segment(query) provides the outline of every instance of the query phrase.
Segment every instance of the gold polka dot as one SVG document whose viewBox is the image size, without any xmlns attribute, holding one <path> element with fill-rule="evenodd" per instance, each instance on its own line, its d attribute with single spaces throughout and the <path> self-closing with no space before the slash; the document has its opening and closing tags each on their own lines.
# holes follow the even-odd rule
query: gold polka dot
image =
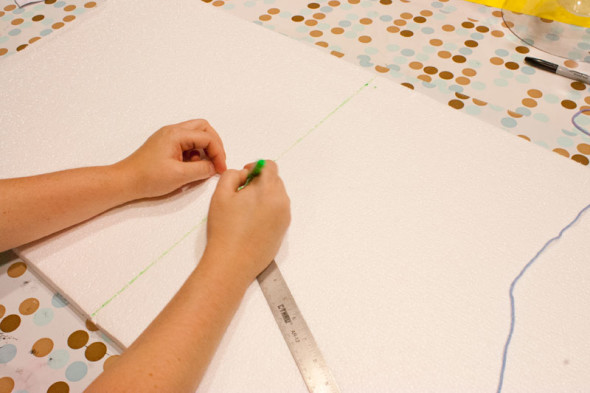
<svg viewBox="0 0 590 393">
<path fill-rule="evenodd" d="M 296 15 L 292 17 L 291 20 L 295 22 L 300 22 L 304 20 L 304 17 L 300 15 Z"/>
<path fill-rule="evenodd" d="M 305 25 L 310 26 L 314 26 L 318 24 L 318 21 L 317 20 L 309 19 L 305 21 Z"/>
<path fill-rule="evenodd" d="M 474 24 L 471 22 L 464 22 L 460 25 L 462 25 L 462 27 L 467 28 L 469 29 L 474 27 Z"/>
<path fill-rule="evenodd" d="M 581 91 L 586 90 L 587 86 L 584 83 L 577 81 L 571 83 L 571 86 L 573 89 Z"/>
<path fill-rule="evenodd" d="M 326 48 L 330 45 L 328 43 L 323 41 L 318 41 L 320 42 L 316 42 L 315 45 Z"/>
<path fill-rule="evenodd" d="M 77 349 L 81 348 L 85 345 L 86 345 L 89 339 L 89 335 L 86 331 L 82 330 L 78 330 L 74 332 L 73 332 L 68 338 L 67 342 L 69 347 L 73 349 Z"/>
<path fill-rule="evenodd" d="M 502 16 L 502 12 L 500 10 L 496 10 L 492 12 L 492 15 L 496 17 L 501 18 Z"/>
<path fill-rule="evenodd" d="M 400 36 L 401 35 L 404 37 L 409 37 L 413 36 L 413 32 L 409 30 L 404 30 L 400 32 Z"/>
<path fill-rule="evenodd" d="M 64 7 L 64 11 L 69 12 L 70 12 L 76 9 L 76 5 L 68 5 Z"/>
<path fill-rule="evenodd" d="M 373 22 L 372 19 L 368 18 L 362 18 L 358 21 L 362 24 L 365 25 L 369 25 Z"/>
<path fill-rule="evenodd" d="M 19 312 L 23 315 L 30 315 L 34 313 L 39 307 L 39 300 L 35 298 L 30 298 L 26 299 L 22 302 L 21 303 L 19 307 Z"/>
<path fill-rule="evenodd" d="M 9 5 L 5 7 L 4 8 L 5 11 L 11 11 L 15 9 L 16 7 L 16 5 L 12 4 L 10 5 Z"/>
<path fill-rule="evenodd" d="M 328 2 L 328 6 L 329 5 L 333 7 L 336 7 L 340 5 L 341 3 L 339 1 L 335 0 L 332 0 Z"/>
<path fill-rule="evenodd" d="M 574 68 L 578 67 L 578 63 L 576 61 L 572 60 L 566 60 L 565 62 L 564 60 L 564 65 L 569 68 Z"/>
<path fill-rule="evenodd" d="M 418 23 L 422 23 L 426 22 L 426 18 L 425 18 L 421 16 L 418 16 L 414 18 L 414 22 Z"/>
<path fill-rule="evenodd" d="M 268 21 L 272 19 L 272 17 L 271 16 L 267 14 L 264 14 L 259 16 L 259 20 L 264 21 Z"/>
<path fill-rule="evenodd" d="M 45 4 L 53 4 L 57 2 L 57 0 L 45 0 Z"/>
<path fill-rule="evenodd" d="M 470 77 L 472 77 L 476 75 L 477 73 L 474 69 L 468 68 L 466 68 L 462 70 L 463 75 Z"/>
<path fill-rule="evenodd" d="M 431 82 L 432 80 L 431 76 L 423 74 L 422 74 L 417 77 L 417 78 L 425 82 Z"/>
<path fill-rule="evenodd" d="M 439 39 L 432 39 L 429 41 L 430 45 L 435 46 L 440 46 L 444 43 Z"/>
<path fill-rule="evenodd" d="M 336 57 L 340 58 L 344 56 L 344 53 L 337 51 L 331 51 L 331 53 L 330 54 Z"/>
<path fill-rule="evenodd" d="M 313 9 L 321 8 L 319 7 L 321 6 L 317 3 L 309 3 L 308 6 L 308 8 Z"/>
<path fill-rule="evenodd" d="M 427 74 L 433 75 L 437 73 L 438 71 L 438 69 L 436 67 L 428 66 L 426 67 L 425 67 L 423 71 Z"/>
<path fill-rule="evenodd" d="M 17 18 L 11 21 L 12 26 L 13 25 L 19 25 L 23 23 L 24 21 L 25 20 L 21 18 Z"/>
<path fill-rule="evenodd" d="M 523 115 L 519 113 L 509 110 L 507 110 L 508 115 L 509 115 L 514 118 L 521 118 Z"/>
<path fill-rule="evenodd" d="M 25 263 L 21 261 L 14 263 L 8 268 L 8 269 L 7 273 L 9 277 L 14 278 L 18 277 L 24 274 L 27 269 L 27 267 Z"/>
<path fill-rule="evenodd" d="M 499 30 L 495 30 L 491 33 L 494 37 L 498 37 L 499 38 L 504 36 L 504 32 L 503 32 Z"/>
<path fill-rule="evenodd" d="M 277 8 L 271 8 L 267 10 L 267 13 L 273 15 L 279 14 L 280 12 L 281 11 Z"/>
<path fill-rule="evenodd" d="M 17 52 L 19 52 L 25 49 L 28 45 L 29 44 L 23 44 L 19 45 L 16 49 Z"/>
<path fill-rule="evenodd" d="M 332 28 L 331 31 L 334 34 L 340 34 L 344 33 L 344 29 L 339 27 L 334 27 L 336 28 Z"/>
<path fill-rule="evenodd" d="M 413 15 L 411 13 L 405 12 L 401 14 L 400 13 L 400 17 L 404 19 L 412 19 Z"/>
<path fill-rule="evenodd" d="M 456 55 L 452 57 L 453 61 L 457 63 L 463 63 L 467 60 L 466 59 L 464 56 L 460 55 Z"/>
<path fill-rule="evenodd" d="M 470 47 L 470 48 L 477 47 L 478 45 L 477 41 L 471 40 L 467 40 L 464 42 L 465 46 Z"/>
<path fill-rule="evenodd" d="M 85 4 L 84 5 L 85 8 L 92 8 L 96 6 L 96 2 L 92 1 L 93 2 L 89 2 Z"/>
<path fill-rule="evenodd" d="M 393 24 L 397 26 L 403 26 L 407 24 L 407 22 L 405 20 L 401 19 L 397 19 L 395 20 L 394 20 Z"/>
<path fill-rule="evenodd" d="M 370 36 L 360 36 L 358 39 L 359 42 L 364 43 L 368 43 L 372 41 L 370 40 L 372 40 Z"/>
<path fill-rule="evenodd" d="M 496 57 L 492 57 L 491 59 L 490 57 L 490 62 L 495 65 L 502 65 L 504 62 L 502 58 Z"/>
<path fill-rule="evenodd" d="M 571 159 L 583 165 L 588 165 L 589 161 L 589 160 L 586 156 L 578 154 L 576 154 L 572 156 Z"/>
<path fill-rule="evenodd" d="M 433 12 L 429 10 L 422 10 L 421 12 L 420 10 L 420 15 L 427 17 L 432 16 L 433 14 Z"/>
<path fill-rule="evenodd" d="M 85 353 L 85 357 L 90 361 L 97 361 L 101 359 L 106 353 L 107 349 L 105 344 L 101 342 L 94 342 L 87 347 Z"/>
<path fill-rule="evenodd" d="M 469 78 L 462 76 L 460 76 L 455 79 L 458 84 L 461 85 L 467 85 L 471 82 Z"/>
<path fill-rule="evenodd" d="M 349 0 L 347 1 L 351 4 L 356 4 L 360 3 L 360 0 Z"/>
<path fill-rule="evenodd" d="M 323 35 L 323 32 L 319 30 L 314 30 L 310 32 L 310 36 L 315 37 L 319 37 Z"/>
<path fill-rule="evenodd" d="M 476 27 L 476 31 L 477 31 L 481 33 L 485 33 L 489 31 L 489 28 L 486 26 L 478 26 Z"/>
<path fill-rule="evenodd" d="M 76 17 L 73 15 L 68 15 L 63 18 L 64 23 L 65 22 L 68 22 L 73 21 Z"/>
<path fill-rule="evenodd" d="M 402 83 L 401 85 L 406 87 L 412 90 L 414 90 L 414 86 L 410 83 L 406 82 Z"/>
<path fill-rule="evenodd" d="M 0 305 L 0 318 L 2 318 L 4 316 L 6 309 L 4 305 Z"/>
<path fill-rule="evenodd" d="M 442 58 L 447 59 L 451 57 L 451 53 L 447 51 L 439 51 L 438 54 L 438 56 Z"/>
<path fill-rule="evenodd" d="M 58 29 L 59 29 L 65 25 L 63 22 L 57 22 L 59 23 L 54 23 L 52 26 L 52 28 L 57 30 Z"/>
<path fill-rule="evenodd" d="M 384 5 L 388 5 L 392 4 L 392 0 L 380 0 L 380 3 Z"/>
<path fill-rule="evenodd" d="M 37 357 L 43 357 L 49 354 L 53 349 L 54 345 L 53 341 L 49 338 L 41 338 L 34 343 L 31 350 L 31 354 L 32 354 Z"/>
<path fill-rule="evenodd" d="M 590 154 L 590 145 L 585 143 L 580 143 L 579 145 L 578 143 L 577 150 L 581 153 L 586 155 Z"/>
<path fill-rule="evenodd" d="M 462 101 L 455 99 L 448 101 L 448 105 L 455 109 L 461 109 L 464 107 L 464 103 Z"/>
<path fill-rule="evenodd" d="M 4 11 L 0 11 L 0 17 L 4 16 L 5 14 L 5 12 Z"/>
<path fill-rule="evenodd" d="M 70 389 L 68 384 L 67 383 L 62 381 L 58 381 L 53 384 L 48 388 L 47 393 L 69 393 Z"/>
<path fill-rule="evenodd" d="M 313 18 L 320 20 L 324 19 L 326 15 L 322 13 L 315 13 L 314 15 L 313 13 Z"/>
<path fill-rule="evenodd" d="M 36 15 L 34 16 L 33 16 L 32 20 L 36 22 L 40 21 L 44 19 L 44 15 Z"/>
<path fill-rule="evenodd" d="M 514 23 L 510 21 L 506 21 L 501 23 L 501 26 L 507 28 L 512 28 L 514 27 Z"/>
<path fill-rule="evenodd" d="M 103 370 L 105 371 L 113 366 L 120 357 L 120 355 L 113 355 L 106 359 L 103 364 Z"/>
<path fill-rule="evenodd" d="M 455 30 L 455 27 L 451 25 L 446 24 L 448 25 L 442 25 L 442 30 L 447 32 L 451 32 Z"/>
<path fill-rule="evenodd" d="M 18 315 L 14 314 L 10 314 L 3 318 L 3 319 L 0 323 L 0 330 L 7 333 L 15 330 L 19 327 L 21 322 L 21 319 Z"/>
<path fill-rule="evenodd" d="M 392 33 L 396 33 L 400 31 L 400 29 L 396 26 L 388 26 L 387 29 L 388 32 Z"/>
<path fill-rule="evenodd" d="M 41 39 L 42 38 L 37 36 L 35 37 L 34 37 L 30 39 L 29 40 L 29 44 L 32 44 L 37 41 Z"/>
<path fill-rule="evenodd" d="M 542 97 L 543 93 L 539 90 L 535 89 L 531 89 L 527 91 L 527 93 L 530 97 L 534 98 L 538 98 Z"/>
<path fill-rule="evenodd" d="M 533 99 L 529 98 L 525 98 L 521 101 L 523 105 L 530 108 L 538 106 L 537 105 L 537 101 Z"/>
<path fill-rule="evenodd" d="M 10 377 L 4 377 L 0 378 L 0 393 L 11 393 L 13 390 L 15 385 L 14 380 Z"/>
<path fill-rule="evenodd" d="M 556 148 L 552 151 L 563 156 L 567 158 L 570 156 L 568 151 L 564 149 L 560 148 Z"/>
<path fill-rule="evenodd" d="M 415 61 L 409 63 L 409 67 L 412 69 L 417 70 L 421 69 L 423 66 L 423 64 L 419 62 Z"/>
<path fill-rule="evenodd" d="M 562 106 L 567 109 L 574 109 L 578 106 L 577 105 L 574 101 L 568 100 L 562 100 L 561 103 Z"/>
<path fill-rule="evenodd" d="M 506 62 L 505 65 L 505 67 L 511 70 L 516 70 L 520 67 L 519 66 L 517 63 L 513 62 Z"/>
<path fill-rule="evenodd" d="M 212 5 L 218 7 L 222 6 L 226 3 L 222 0 L 217 0 L 212 2 Z"/>
<path fill-rule="evenodd" d="M 98 327 L 91 321 L 87 319 L 85 323 L 87 330 L 92 331 L 98 331 Z"/>
<path fill-rule="evenodd" d="M 516 135 L 519 137 L 530 142 L 531 140 L 528 136 L 524 135 Z"/>
<path fill-rule="evenodd" d="M 377 71 L 381 73 L 386 73 L 390 71 L 391 70 L 387 67 L 376 65 L 378 66 L 375 66 L 376 71 Z"/>
<path fill-rule="evenodd" d="M 517 52 L 523 54 L 527 54 L 529 52 L 529 48 L 525 46 L 519 46 L 515 48 Z"/>
<path fill-rule="evenodd" d="M 439 76 L 441 79 L 448 80 L 452 79 L 454 75 L 451 72 L 447 71 L 443 71 L 441 72 L 440 72 Z"/>
</svg>

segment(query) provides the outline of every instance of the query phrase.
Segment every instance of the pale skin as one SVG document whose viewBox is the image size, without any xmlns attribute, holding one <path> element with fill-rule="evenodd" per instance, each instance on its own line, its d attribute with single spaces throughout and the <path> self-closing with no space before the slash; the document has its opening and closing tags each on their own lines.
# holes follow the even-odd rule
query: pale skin
<svg viewBox="0 0 590 393">
<path fill-rule="evenodd" d="M 244 183 L 251 164 L 240 170 L 226 170 L 223 143 L 213 128 L 205 120 L 193 120 L 163 128 L 154 134 L 131 156 L 111 166 L 82 168 L 26 178 L 0 180 L 0 249 L 5 250 L 42 237 L 93 217 L 110 208 L 137 199 L 165 195 L 184 185 L 220 173 L 221 177 L 211 201 L 207 230 L 207 246 L 199 263 L 178 292 L 160 314 L 116 362 L 87 388 L 86 392 L 162 392 L 195 392 L 226 329 L 237 309 L 248 286 L 276 255 L 290 221 L 290 203 L 275 162 L 268 161 L 260 176 L 238 193 L 237 188 Z M 202 159 L 193 153 L 197 149 L 205 149 L 208 159 Z"/>
</svg>

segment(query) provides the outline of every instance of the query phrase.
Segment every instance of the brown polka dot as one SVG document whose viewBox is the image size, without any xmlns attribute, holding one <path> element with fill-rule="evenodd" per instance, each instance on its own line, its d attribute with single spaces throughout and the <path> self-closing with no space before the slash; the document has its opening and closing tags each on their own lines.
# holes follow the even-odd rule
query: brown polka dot
<svg viewBox="0 0 590 393">
<path fill-rule="evenodd" d="M 92 2 L 85 3 L 84 6 L 86 8 L 92 8 L 96 6 L 96 2 L 92 1 Z"/>
<path fill-rule="evenodd" d="M 24 274 L 27 269 L 27 267 L 25 263 L 21 261 L 14 263 L 8 268 L 8 269 L 7 273 L 9 277 L 15 278 L 20 276 Z"/>
<path fill-rule="evenodd" d="M 498 37 L 499 38 L 504 36 L 504 32 L 503 32 L 499 30 L 495 30 L 491 33 L 494 37 Z"/>
<path fill-rule="evenodd" d="M 531 89 L 527 91 L 527 93 L 530 97 L 534 98 L 538 98 L 542 97 L 543 93 L 539 90 L 535 89 Z"/>
<path fill-rule="evenodd" d="M 467 18 L 468 20 L 474 22 L 478 22 L 478 20 L 476 19 L 471 18 Z"/>
<path fill-rule="evenodd" d="M 587 87 L 584 83 L 577 81 L 571 83 L 571 87 L 576 90 L 582 91 L 586 89 Z"/>
<path fill-rule="evenodd" d="M 334 34 L 340 34 L 344 33 L 344 29 L 340 27 L 334 27 L 336 28 L 332 28 L 331 31 Z"/>
<path fill-rule="evenodd" d="M 320 8 L 320 5 L 317 3 L 309 3 L 308 6 L 308 8 L 312 9 L 316 9 Z"/>
<path fill-rule="evenodd" d="M 541 21 L 545 23 L 553 23 L 553 20 L 551 19 L 544 18 L 540 18 Z"/>
<path fill-rule="evenodd" d="M 292 17 L 291 20 L 295 22 L 300 22 L 304 20 L 304 17 L 300 15 L 296 15 Z"/>
<path fill-rule="evenodd" d="M 400 17 L 404 19 L 412 19 L 413 15 L 411 13 L 405 12 L 401 14 L 400 13 Z"/>
<path fill-rule="evenodd" d="M 8 51 L 8 49 L 6 48 L 0 48 L 0 56 L 1 56 L 5 55 Z"/>
<path fill-rule="evenodd" d="M 412 90 L 414 90 L 414 86 L 410 83 L 406 82 L 402 83 L 401 85 L 406 87 Z"/>
<path fill-rule="evenodd" d="M 442 58 L 447 59 L 451 57 L 451 53 L 447 51 L 439 51 L 438 54 L 438 56 Z"/>
<path fill-rule="evenodd" d="M 329 5 L 333 7 L 336 7 L 340 5 L 341 4 L 340 1 L 334 0 L 332 0 L 328 2 L 328 6 Z"/>
<path fill-rule="evenodd" d="M 500 10 L 496 10 L 492 12 L 492 15 L 496 17 L 501 18 L 502 16 L 502 12 Z"/>
<path fill-rule="evenodd" d="M 481 33 L 485 33 L 489 31 L 489 28 L 486 26 L 478 26 L 476 27 L 476 31 L 477 31 Z"/>
<path fill-rule="evenodd" d="M 421 69 L 423 66 L 423 64 L 419 62 L 414 61 L 409 63 L 409 67 L 412 69 L 417 70 Z"/>
<path fill-rule="evenodd" d="M 277 8 L 271 8 L 267 10 L 267 13 L 273 15 L 279 14 L 280 12 L 281 11 Z"/>
<path fill-rule="evenodd" d="M 34 37 L 30 39 L 29 40 L 29 44 L 31 44 L 39 40 L 41 37 L 36 36 L 38 37 Z"/>
<path fill-rule="evenodd" d="M 477 73 L 474 69 L 468 68 L 466 68 L 462 70 L 463 75 L 470 77 L 472 77 L 476 75 Z"/>
<path fill-rule="evenodd" d="M 44 15 L 36 15 L 34 16 L 33 16 L 32 20 L 36 22 L 40 21 L 44 19 Z"/>
<path fill-rule="evenodd" d="M 68 15 L 63 18 L 64 23 L 65 22 L 69 22 L 75 20 L 76 17 L 73 15 Z"/>
<path fill-rule="evenodd" d="M 506 21 L 501 23 L 502 27 L 508 28 L 512 28 L 514 27 L 514 23 L 510 21 Z"/>
<path fill-rule="evenodd" d="M 376 70 L 377 71 L 381 73 L 386 73 L 390 71 L 390 69 L 386 67 L 377 65 L 375 68 Z"/>
<path fill-rule="evenodd" d="M 506 62 L 505 65 L 505 67 L 511 70 L 516 70 L 520 67 L 519 66 L 517 63 L 513 62 Z"/>
<path fill-rule="evenodd" d="M 432 39 L 429 41 L 430 45 L 435 46 L 440 46 L 444 43 L 439 39 Z"/>
<path fill-rule="evenodd" d="M 469 29 L 474 27 L 474 24 L 471 22 L 463 22 L 461 25 L 462 27 L 467 28 Z"/>
<path fill-rule="evenodd" d="M 10 314 L 3 318 L 3 319 L 0 323 L 0 330 L 7 333 L 15 330 L 19 327 L 21 322 L 21 319 L 18 315 L 14 314 Z"/>
<path fill-rule="evenodd" d="M 464 56 L 460 55 L 456 55 L 452 57 L 453 61 L 457 63 L 463 63 L 467 60 L 466 59 Z"/>
<path fill-rule="evenodd" d="M 461 109 L 464 107 L 464 103 L 463 102 L 459 100 L 453 99 L 448 102 L 448 105 L 455 109 Z"/>
<path fill-rule="evenodd" d="M 423 71 L 427 74 L 433 75 L 437 73 L 438 71 L 438 69 L 434 67 L 430 66 L 426 66 Z"/>
<path fill-rule="evenodd" d="M 326 48 L 330 45 L 328 43 L 323 41 L 319 41 L 318 43 L 317 41 L 315 45 Z"/>
<path fill-rule="evenodd" d="M 0 17 L 4 16 L 5 14 L 5 12 L 4 11 L 0 11 Z"/>
<path fill-rule="evenodd" d="M 59 23 L 54 23 L 52 26 L 52 28 L 57 30 L 58 29 L 59 29 L 65 25 L 63 22 L 57 22 Z"/>
<path fill-rule="evenodd" d="M 23 23 L 24 21 L 25 20 L 21 18 L 17 18 L 11 21 L 12 26 L 13 25 L 19 25 Z"/>
<path fill-rule="evenodd" d="M 53 341 L 49 338 L 41 338 L 34 343 L 31 350 L 31 354 L 32 354 L 37 357 L 43 357 L 49 354 L 52 350 L 54 346 L 54 345 Z"/>
<path fill-rule="evenodd" d="M 392 33 L 396 33 L 400 31 L 400 29 L 396 26 L 388 26 L 387 29 L 388 32 Z"/>
<path fill-rule="evenodd" d="M 81 348 L 85 345 L 86 345 L 89 339 L 89 335 L 86 331 L 82 330 L 78 330 L 74 332 L 73 332 L 68 338 L 67 342 L 69 347 L 73 349 L 77 349 Z"/>
<path fill-rule="evenodd" d="M 439 76 L 441 79 L 448 80 L 452 79 L 454 75 L 451 72 L 447 71 L 443 71 L 441 72 L 440 72 Z"/>
<path fill-rule="evenodd" d="M 560 148 L 556 148 L 552 151 L 563 156 L 567 158 L 570 156 L 568 151 L 564 149 Z"/>
<path fill-rule="evenodd" d="M 458 92 L 455 92 L 455 96 L 460 99 L 469 99 L 469 96 L 466 95 Z"/>
<path fill-rule="evenodd" d="M 11 393 L 13 390 L 15 385 L 14 380 L 10 377 L 4 377 L 0 378 L 0 393 Z"/>
<path fill-rule="evenodd" d="M 473 47 L 477 47 L 478 45 L 478 43 L 476 41 L 472 40 L 467 40 L 464 42 L 465 46 L 473 48 Z"/>
<path fill-rule="evenodd" d="M 508 115 L 509 115 L 514 118 L 521 118 L 523 115 L 513 111 L 509 110 L 507 110 Z"/>
<path fill-rule="evenodd" d="M 315 37 L 319 37 L 323 35 L 323 32 L 319 30 L 314 30 L 310 32 L 310 36 Z"/>
<path fill-rule="evenodd" d="M 351 4 L 356 4 L 360 3 L 360 0 L 349 0 L 347 1 Z"/>
<path fill-rule="evenodd" d="M 5 7 L 4 8 L 5 11 L 11 11 L 15 9 L 16 7 L 16 5 L 12 4 L 10 5 L 9 5 Z"/>
<path fill-rule="evenodd" d="M 52 4 L 56 3 L 57 0 L 45 0 L 45 4 Z"/>
<path fill-rule="evenodd" d="M 272 19 L 272 17 L 271 16 L 267 14 L 262 14 L 264 15 L 260 15 L 259 18 L 260 21 L 268 21 Z"/>
<path fill-rule="evenodd" d="M 99 330 L 97 326 L 91 321 L 87 319 L 85 323 L 87 330 L 92 331 L 97 331 Z"/>
<path fill-rule="evenodd" d="M 2 318 L 4 316 L 6 309 L 4 305 L 0 305 L 0 318 Z"/>
<path fill-rule="evenodd" d="M 380 0 L 380 3 L 384 5 L 388 5 L 392 4 L 392 0 Z"/>
<path fill-rule="evenodd" d="M 28 45 L 29 44 L 23 44 L 19 45 L 16 49 L 17 52 L 19 52 L 25 49 Z"/>
<path fill-rule="evenodd" d="M 70 12 L 76 9 L 76 5 L 68 5 L 64 7 L 64 11 L 69 12 Z"/>
<path fill-rule="evenodd" d="M 103 370 L 105 371 L 113 366 L 117 361 L 120 357 L 120 355 L 113 355 L 106 359 L 103 364 Z"/>
<path fill-rule="evenodd" d="M 213 0 L 202 0 L 200 1 L 207 3 L 209 3 Z"/>
<path fill-rule="evenodd" d="M 358 21 L 362 24 L 365 25 L 369 25 L 373 22 L 372 19 L 368 18 L 362 18 Z"/>
<path fill-rule="evenodd" d="M 413 36 L 413 32 L 409 30 L 404 30 L 400 32 L 400 36 L 401 35 L 404 37 L 409 37 Z"/>
<path fill-rule="evenodd" d="M 426 22 L 426 18 L 425 18 L 421 16 L 418 16 L 414 18 L 414 22 L 418 23 L 422 23 Z"/>
<path fill-rule="evenodd" d="M 588 165 L 589 161 L 589 160 L 586 156 L 578 154 L 576 154 L 572 156 L 571 159 L 583 165 Z"/>
<path fill-rule="evenodd" d="M 451 32 L 455 30 L 455 27 L 451 25 L 446 24 L 448 25 L 442 25 L 442 30 L 447 32 Z"/>
<path fill-rule="evenodd" d="M 67 383 L 62 381 L 58 381 L 53 384 L 48 388 L 47 393 L 69 393 L 70 389 L 68 384 Z"/>
<path fill-rule="evenodd" d="M 574 68 L 578 67 L 578 63 L 576 61 L 572 60 L 566 60 L 565 62 L 564 60 L 564 65 L 569 68 Z"/>
<path fill-rule="evenodd" d="M 344 56 L 344 53 L 342 53 L 338 51 L 331 51 L 331 55 L 332 55 L 336 57 L 340 58 Z"/>
<path fill-rule="evenodd" d="M 401 19 L 397 19 L 395 20 L 394 20 L 393 24 L 397 26 L 403 26 L 407 24 L 407 22 L 405 20 Z"/>
<path fill-rule="evenodd" d="M 212 5 L 218 7 L 222 6 L 226 3 L 222 0 L 215 0 L 217 1 L 213 1 Z"/>
<path fill-rule="evenodd" d="M 461 85 L 467 85 L 471 82 L 469 78 L 462 76 L 460 76 L 455 79 L 458 84 Z"/>
<path fill-rule="evenodd" d="M 577 106 L 578 105 L 574 102 L 570 100 L 562 100 L 561 103 L 562 106 L 567 109 L 575 109 Z"/>
<path fill-rule="evenodd" d="M 580 153 L 587 155 L 590 154 L 590 145 L 585 143 L 580 143 L 582 144 L 578 144 L 577 149 Z"/>
<path fill-rule="evenodd" d="M 531 140 L 528 136 L 522 135 L 516 135 L 519 137 L 530 142 Z"/>
<path fill-rule="evenodd" d="M 372 41 L 370 40 L 372 40 L 370 36 L 360 36 L 358 39 L 359 42 L 364 43 L 368 43 Z"/>
<path fill-rule="evenodd" d="M 490 57 L 490 62 L 495 65 L 502 65 L 504 62 L 502 58 L 496 57 L 492 57 L 491 59 Z"/>
<path fill-rule="evenodd" d="M 85 353 L 85 357 L 90 361 L 97 361 L 101 359 L 106 353 L 107 349 L 105 344 L 101 342 L 94 342 L 87 347 Z"/>
<path fill-rule="evenodd" d="M 313 16 L 315 19 L 321 20 L 324 19 L 326 15 L 322 13 L 317 13 L 313 14 Z"/>
<path fill-rule="evenodd" d="M 515 49 L 518 53 L 525 54 L 529 52 L 529 48 L 528 48 L 524 46 L 517 46 Z"/>
<path fill-rule="evenodd" d="M 432 80 L 432 78 L 428 75 L 422 74 L 417 77 L 417 78 L 425 82 L 431 82 Z"/>
<path fill-rule="evenodd" d="M 22 302 L 21 303 L 19 307 L 19 312 L 23 315 L 30 315 L 34 313 L 39 307 L 39 300 L 35 298 L 30 298 L 26 299 Z"/>
<path fill-rule="evenodd" d="M 317 20 L 309 19 L 305 21 L 305 25 L 310 26 L 314 26 L 318 24 L 318 21 Z"/>
<path fill-rule="evenodd" d="M 533 99 L 529 98 L 525 98 L 521 101 L 523 105 L 530 108 L 538 106 L 537 105 L 537 101 Z"/>
</svg>

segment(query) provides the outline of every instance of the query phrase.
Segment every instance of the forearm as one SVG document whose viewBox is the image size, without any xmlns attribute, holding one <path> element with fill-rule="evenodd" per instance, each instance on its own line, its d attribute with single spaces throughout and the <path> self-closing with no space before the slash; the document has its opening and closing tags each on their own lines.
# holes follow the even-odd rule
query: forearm
<svg viewBox="0 0 590 393">
<path fill-rule="evenodd" d="M 157 392 L 163 391 L 180 392 L 194 392 L 202 378 L 226 329 L 238 308 L 249 282 L 243 278 L 222 270 L 222 266 L 226 265 L 222 259 L 229 257 L 218 253 L 206 251 L 199 265 L 187 280 L 184 285 L 160 314 L 122 356 L 115 365 L 106 371 L 88 388 L 87 392 L 122 392 L 126 391 Z"/>
<path fill-rule="evenodd" d="M 78 223 L 135 198 L 132 187 L 128 185 L 125 173 L 115 165 L 107 166 L 81 168 L 22 178 L 0 180 L 0 251 L 15 247 L 43 237 Z"/>
</svg>

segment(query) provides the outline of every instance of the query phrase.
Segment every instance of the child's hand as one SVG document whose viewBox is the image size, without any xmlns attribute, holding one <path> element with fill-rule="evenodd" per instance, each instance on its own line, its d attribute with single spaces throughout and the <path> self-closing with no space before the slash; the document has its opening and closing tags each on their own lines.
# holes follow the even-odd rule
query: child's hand
<svg viewBox="0 0 590 393">
<path fill-rule="evenodd" d="M 207 121 L 198 119 L 166 126 L 151 135 L 143 145 L 131 155 L 113 166 L 124 172 L 134 190 L 133 194 L 138 198 L 156 197 L 169 193 L 190 182 L 208 178 L 216 173 L 223 173 L 226 169 L 224 148 L 220 137 Z M 208 157 L 200 157 L 197 149 L 203 149 Z"/>
<path fill-rule="evenodd" d="M 282 181 L 278 175 L 277 165 L 272 161 L 267 161 L 261 173 L 246 187 L 238 192 L 237 188 L 245 182 L 248 173 L 253 164 L 240 171 L 229 170 L 223 174 L 211 201 L 208 222 L 208 241 L 206 253 L 213 255 L 211 259 L 225 266 L 214 266 L 222 273 L 241 278 L 241 282 L 247 285 L 272 261 L 278 251 L 283 237 L 290 222 L 290 202 Z"/>
</svg>

